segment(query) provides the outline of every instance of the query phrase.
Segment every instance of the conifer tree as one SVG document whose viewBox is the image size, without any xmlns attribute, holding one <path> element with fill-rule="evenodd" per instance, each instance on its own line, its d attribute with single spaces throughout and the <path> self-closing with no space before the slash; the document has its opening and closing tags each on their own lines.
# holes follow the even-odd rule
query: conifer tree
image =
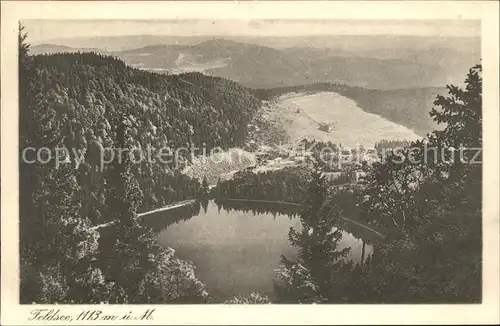
<svg viewBox="0 0 500 326">
<path fill-rule="evenodd" d="M 342 279 L 337 271 L 351 268 L 349 264 L 345 264 L 343 258 L 349 253 L 349 248 L 339 249 L 338 244 L 342 237 L 342 225 L 337 207 L 333 208 L 326 206 L 326 199 L 328 195 L 328 188 L 324 177 L 318 163 L 315 163 L 308 190 L 308 196 L 300 215 L 301 230 L 290 228 L 289 237 L 291 244 L 298 249 L 298 256 L 295 262 L 286 257 L 282 256 L 282 267 L 279 272 L 275 286 L 280 302 L 324 302 L 341 301 L 341 298 L 335 298 L 334 293 Z"/>
<path fill-rule="evenodd" d="M 202 183 L 202 189 L 203 195 L 207 195 L 209 192 L 210 191 L 208 183 L 206 176 L 204 176 Z"/>
<path fill-rule="evenodd" d="M 382 216 L 388 219 L 398 220 L 384 241 L 377 245 L 377 249 L 372 258 L 372 268 L 350 283 L 358 285 L 356 290 L 350 289 L 346 294 L 352 300 L 395 303 L 412 302 L 480 302 L 482 253 L 481 232 L 481 198 L 482 166 L 480 156 L 474 163 L 471 158 L 482 149 L 482 90 L 481 65 L 471 69 L 466 79 L 464 89 L 454 86 L 448 86 L 448 96 L 438 96 L 431 114 L 438 123 L 444 124 L 444 128 L 432 133 L 423 141 L 412 142 L 409 146 L 412 150 L 419 149 L 413 163 L 406 160 L 399 165 L 391 161 L 376 165 L 368 172 L 365 199 L 361 206 L 376 221 Z M 394 178 L 413 181 L 394 183 Z M 400 207 L 404 207 L 406 218 L 402 219 Z M 462 161 L 459 154 L 460 147 L 464 148 Z M 408 195 L 399 196 L 402 191 Z"/>
<path fill-rule="evenodd" d="M 144 276 L 151 267 L 149 263 L 150 248 L 149 243 L 153 240 L 146 237 L 153 237 L 137 221 L 137 210 L 143 199 L 143 194 L 132 171 L 132 163 L 129 156 L 130 145 L 125 138 L 129 122 L 126 116 L 122 116 L 116 129 L 116 140 L 114 150 L 114 158 L 108 173 L 106 183 L 112 185 L 107 197 L 108 213 L 116 223 L 108 227 L 114 228 L 113 239 L 107 239 L 108 247 L 101 257 L 107 277 L 115 282 L 121 287 L 120 291 L 124 292 L 125 296 L 116 295 L 115 299 L 130 303 L 141 302 L 145 294 L 140 292 L 139 286 L 143 280 Z"/>
</svg>

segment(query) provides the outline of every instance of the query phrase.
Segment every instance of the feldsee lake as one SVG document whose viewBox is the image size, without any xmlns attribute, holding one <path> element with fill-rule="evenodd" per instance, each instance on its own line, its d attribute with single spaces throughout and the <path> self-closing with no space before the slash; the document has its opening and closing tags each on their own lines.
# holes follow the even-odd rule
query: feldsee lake
<svg viewBox="0 0 500 326">
<path fill-rule="evenodd" d="M 256 291 L 274 298 L 273 282 L 275 271 L 279 266 L 281 254 L 294 260 L 297 250 L 289 243 L 288 234 L 290 226 L 300 230 L 299 208 L 288 205 L 264 203 L 251 203 L 209 200 L 204 202 L 154 213 L 143 217 L 144 223 L 157 231 L 159 244 L 175 249 L 178 257 L 194 263 L 197 276 L 204 282 L 215 301 L 221 301 L 238 294 L 246 294 Z M 367 243 L 378 236 L 364 230 L 360 231 L 358 226 L 347 222 L 342 238 L 339 244 L 339 248 L 351 247 L 350 252 L 346 259 L 357 263 L 364 257 L 365 262 L 374 249 Z"/>
</svg>

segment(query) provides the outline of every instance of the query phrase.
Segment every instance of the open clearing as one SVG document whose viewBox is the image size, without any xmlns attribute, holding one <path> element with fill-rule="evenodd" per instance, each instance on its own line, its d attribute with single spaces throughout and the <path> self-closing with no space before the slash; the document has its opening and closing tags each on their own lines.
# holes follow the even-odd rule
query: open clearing
<svg viewBox="0 0 500 326">
<path fill-rule="evenodd" d="M 361 145 L 365 147 L 372 147 L 377 142 L 383 139 L 392 140 L 396 139 L 413 141 L 421 138 L 411 130 L 405 127 L 389 121 L 375 114 L 365 112 L 353 101 L 336 93 L 330 92 L 321 92 L 316 94 L 294 93 L 283 95 L 271 106 L 276 113 L 273 118 L 278 119 L 290 135 L 293 144 L 305 138 L 310 140 L 314 139 L 318 141 L 330 141 L 337 144 L 342 144 L 343 147 L 355 148 Z M 334 123 L 334 129 L 329 132 L 319 130 L 319 123 Z"/>
<path fill-rule="evenodd" d="M 220 177 L 221 180 L 226 180 L 231 178 L 233 173 L 251 166 L 255 166 L 257 161 L 254 154 L 238 148 L 232 148 L 225 152 L 214 153 L 206 157 L 201 156 L 194 159 L 191 165 L 190 165 L 183 170 L 183 173 L 193 178 L 197 178 L 201 182 L 204 177 L 206 177 L 209 185 L 215 185 Z"/>
</svg>

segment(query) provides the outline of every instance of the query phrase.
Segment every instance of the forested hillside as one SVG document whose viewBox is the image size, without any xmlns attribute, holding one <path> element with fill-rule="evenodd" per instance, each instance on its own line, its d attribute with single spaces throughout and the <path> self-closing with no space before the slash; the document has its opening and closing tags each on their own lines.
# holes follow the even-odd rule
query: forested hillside
<svg viewBox="0 0 500 326">
<path fill-rule="evenodd" d="M 258 200 L 281 201 L 296 203 L 302 203 L 307 194 L 306 186 L 309 182 L 310 178 L 307 167 L 289 167 L 275 171 L 268 171 L 260 173 L 255 173 L 248 171 L 241 171 L 235 174 L 231 180 L 223 181 L 219 182 L 212 192 L 213 196 L 224 198 L 234 198 Z"/>
<path fill-rule="evenodd" d="M 112 147 L 116 139 L 116 125 L 124 116 L 130 125 L 130 131 L 127 135 L 128 145 L 146 150 L 149 145 L 153 148 L 153 159 L 160 147 L 191 149 L 192 145 L 201 148 L 205 145 L 208 151 L 215 146 L 225 148 L 241 145 L 246 135 L 246 125 L 261 103 L 246 90 L 237 84 L 221 78 L 211 78 L 198 73 L 170 76 L 161 75 L 130 68 L 120 60 L 91 53 L 33 56 L 30 80 L 30 104 L 37 109 L 31 125 L 26 125 L 26 132 L 34 132 L 36 123 L 44 121 L 41 132 L 49 132 L 53 145 L 62 145 L 85 152 L 85 162 L 79 166 L 80 171 L 89 170 L 96 164 L 95 149 Z M 146 162 L 137 167 L 145 183 L 142 189 L 151 195 L 146 200 L 147 208 L 164 204 L 156 198 L 182 199 L 196 194 L 197 184 L 174 173 L 175 164 L 191 158 L 186 149 L 181 153 L 182 157 L 175 162 L 163 165 Z M 184 183 L 189 186 L 183 188 L 184 194 L 174 193 L 168 186 L 180 186 Z M 26 142 L 34 141 L 35 148 L 45 145 L 40 137 L 34 137 Z"/>
<path fill-rule="evenodd" d="M 191 146 L 210 149 L 216 146 L 224 148 L 242 145 L 248 123 L 261 104 L 247 89 L 225 79 L 208 77 L 198 73 L 169 76 L 133 69 L 118 59 L 93 53 L 71 53 L 30 56 L 25 36 L 20 36 L 19 70 L 20 108 L 20 166 L 21 301 L 51 303 L 88 302 L 129 302 L 206 301 L 208 296 L 201 283 L 195 278 L 192 266 L 175 258 L 172 253 L 158 248 L 152 234 L 137 224 L 136 211 L 143 211 L 197 195 L 202 191 L 199 182 L 180 173 L 178 162 L 189 158 Z M 163 163 L 156 158 L 159 147 L 186 148 L 177 160 L 168 157 Z M 132 156 L 124 155 L 119 163 L 117 154 L 122 150 L 142 149 L 144 156 L 149 146 L 153 161 L 144 158 L 139 164 L 139 150 Z M 66 147 L 70 152 L 61 152 L 60 147 Z M 54 158 L 59 153 L 59 167 Z M 101 152 L 107 163 L 102 164 Z M 110 221 L 119 222 L 109 227 Z"/>
</svg>

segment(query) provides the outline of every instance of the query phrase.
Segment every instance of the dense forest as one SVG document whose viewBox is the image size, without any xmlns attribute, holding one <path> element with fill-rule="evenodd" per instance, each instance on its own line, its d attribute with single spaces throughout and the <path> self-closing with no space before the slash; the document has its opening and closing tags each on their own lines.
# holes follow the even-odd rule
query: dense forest
<svg viewBox="0 0 500 326">
<path fill-rule="evenodd" d="M 411 143 L 405 140 L 382 140 L 380 141 L 375 143 L 374 147 L 377 152 L 377 153 L 382 154 L 384 150 L 401 149 L 409 146 L 410 144 Z"/>
<path fill-rule="evenodd" d="M 215 202 L 217 205 L 219 210 L 223 210 L 228 212 L 232 211 L 245 212 L 251 212 L 254 216 L 262 214 L 273 214 L 275 217 L 277 213 L 278 214 L 286 215 L 290 217 L 295 217 L 300 213 L 301 207 L 300 205 L 296 205 L 280 203 L 276 202 L 268 202 L 236 200 L 229 199 L 225 198 L 216 198 Z"/>
<path fill-rule="evenodd" d="M 242 145 L 245 138 L 247 125 L 261 103 L 246 90 L 237 84 L 221 78 L 208 77 L 198 73 L 169 76 L 155 74 L 128 67 L 120 60 L 92 53 L 40 55 L 30 57 L 29 92 L 27 99 L 30 106 L 38 108 L 33 117 L 26 117 L 20 137 L 26 137 L 25 144 L 38 148 L 48 144 L 55 146 L 59 145 L 77 149 L 81 153 L 85 153 L 85 161 L 78 166 L 81 175 L 87 176 L 92 170 L 100 168 L 100 152 L 113 146 L 116 136 L 115 127 L 120 119 L 124 118 L 130 126 L 127 135 L 127 145 L 145 152 L 147 148 L 152 148 L 151 157 L 155 158 L 160 147 L 173 149 L 185 148 L 185 152 L 179 152 L 180 157 L 170 163 L 162 164 L 157 160 L 152 164 L 146 160 L 135 167 L 142 190 L 148 194 L 144 203 L 144 209 L 156 208 L 172 201 L 196 195 L 198 191 L 196 181 L 191 180 L 176 172 L 175 167 L 192 158 L 190 151 L 193 146 L 209 151 L 216 146 L 224 148 Z M 43 141 L 33 124 L 43 121 L 44 129 L 39 131 L 50 133 L 51 141 Z M 182 188 L 184 193 L 174 192 L 170 185 Z"/>
<path fill-rule="evenodd" d="M 232 198 L 289 202 L 296 203 L 302 203 L 307 195 L 307 189 L 303 186 L 309 184 L 310 178 L 307 167 L 288 167 L 275 171 L 268 171 L 259 173 L 255 173 L 245 170 L 235 173 L 231 179 L 226 181 L 219 181 L 215 188 L 211 192 L 212 196 L 224 198 Z"/>
<path fill-rule="evenodd" d="M 247 134 L 247 125 L 261 104 L 248 90 L 231 81 L 195 73 L 172 76 L 161 75 L 132 68 L 115 58 L 92 53 L 69 53 L 31 56 L 25 34 L 20 33 L 19 65 L 20 209 L 21 302 L 58 303 L 132 302 L 207 301 L 209 296 L 194 275 L 193 267 L 158 247 L 150 230 L 140 226 L 136 217 L 137 213 L 205 193 L 206 185 L 179 172 L 183 161 L 192 159 L 187 151 L 171 162 L 161 162 L 153 158 L 160 147 L 177 148 L 206 147 L 207 151 L 216 146 L 224 148 L 241 146 Z M 144 152 L 151 147 L 153 160 L 140 159 L 138 148 Z M 119 155 L 122 150 L 135 151 L 133 155 Z M 34 148 L 35 152 L 27 152 L 26 148 Z M 103 165 L 101 155 L 107 160 Z"/>
<path fill-rule="evenodd" d="M 376 114 L 391 121 L 404 126 L 412 130 L 419 135 L 424 136 L 428 133 L 438 128 L 438 124 L 427 115 L 432 107 L 433 100 L 437 95 L 445 90 L 440 88 L 419 88 L 390 90 L 370 89 L 338 83 L 327 82 L 304 85 L 289 86 L 265 89 L 256 89 L 255 93 L 257 97 L 263 100 L 271 100 L 287 93 L 298 92 L 312 93 L 323 92 L 335 92 L 354 101 L 360 108 L 366 112 Z"/>
</svg>

